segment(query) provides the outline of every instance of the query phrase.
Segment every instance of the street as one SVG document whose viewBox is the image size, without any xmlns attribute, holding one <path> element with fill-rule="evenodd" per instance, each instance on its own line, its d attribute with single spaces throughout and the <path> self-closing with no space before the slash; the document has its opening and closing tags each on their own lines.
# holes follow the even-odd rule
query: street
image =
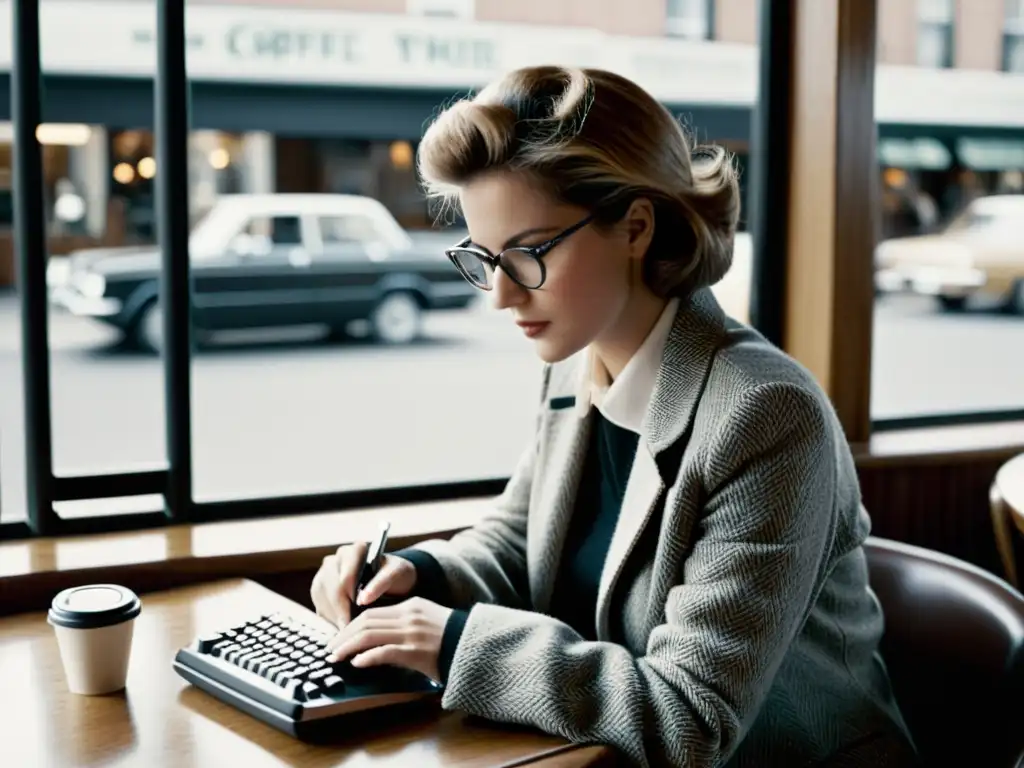
<svg viewBox="0 0 1024 768">
<path fill-rule="evenodd" d="M 531 433 L 540 366 L 528 343 L 510 321 L 482 303 L 470 311 L 430 316 L 424 341 L 408 349 L 384 349 L 364 342 L 326 343 L 314 336 L 226 345 L 199 354 L 193 365 L 193 452 L 195 496 L 200 500 L 280 495 L 492 477 L 508 474 Z M 877 417 L 1024 407 L 1024 318 L 981 312 L 960 315 L 940 314 L 928 300 L 888 296 L 876 307 L 873 415 Z M 50 321 L 54 467 L 59 475 L 142 469 L 163 464 L 165 431 L 161 364 L 156 358 L 117 349 L 115 334 L 89 321 L 54 312 Z M 17 298 L 0 293 L 0 514 L 5 521 L 25 517 L 22 397 Z M 74 515 L 76 504 L 61 510 Z"/>
</svg>

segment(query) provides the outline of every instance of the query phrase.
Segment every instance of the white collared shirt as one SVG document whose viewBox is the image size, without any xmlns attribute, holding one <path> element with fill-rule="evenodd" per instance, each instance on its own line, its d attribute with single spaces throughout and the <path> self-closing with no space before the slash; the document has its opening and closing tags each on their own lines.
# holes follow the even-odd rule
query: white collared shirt
<svg viewBox="0 0 1024 768">
<path fill-rule="evenodd" d="M 592 403 L 597 408 L 604 418 L 620 427 L 639 434 L 656 384 L 662 358 L 663 349 L 679 308 L 679 299 L 672 299 L 667 304 L 659 318 L 640 347 L 630 359 L 617 378 L 613 381 L 604 365 L 588 347 L 576 398 L 577 412 L 582 418 L 588 413 Z"/>
</svg>

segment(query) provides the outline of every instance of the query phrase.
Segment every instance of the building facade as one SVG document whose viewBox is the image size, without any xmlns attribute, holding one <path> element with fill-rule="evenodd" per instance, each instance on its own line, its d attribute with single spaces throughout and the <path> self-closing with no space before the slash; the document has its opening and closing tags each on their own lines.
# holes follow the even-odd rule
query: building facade
<svg viewBox="0 0 1024 768">
<path fill-rule="evenodd" d="M 352 192 L 382 199 L 406 227 L 430 227 L 431 216 L 417 186 L 413 160 L 418 137 L 439 105 L 514 66 L 549 62 L 610 68 L 636 79 L 706 139 L 725 144 L 745 163 L 757 90 L 757 0 L 453 0 L 188 0 L 189 72 L 192 79 L 191 205 L 198 218 L 220 194 L 235 192 Z M 940 200 L 951 177 L 988 189 L 1014 189 L 1024 171 L 1024 0 L 879 0 L 877 100 L 880 168 L 888 189 L 923 184 Z M 82 243 L 154 240 L 154 161 L 152 76 L 155 68 L 155 6 L 150 0 L 42 0 L 42 50 L 46 83 L 43 128 L 47 211 L 55 254 Z M 10 227 L 11 128 L 0 122 L 0 229 Z M 0 1 L 0 70 L 10 71 L 9 0 Z M 0 76 L 0 120 L 9 120 L 9 75 Z M 12 274 L 0 245 L 0 282 L 12 280 Z"/>
</svg>

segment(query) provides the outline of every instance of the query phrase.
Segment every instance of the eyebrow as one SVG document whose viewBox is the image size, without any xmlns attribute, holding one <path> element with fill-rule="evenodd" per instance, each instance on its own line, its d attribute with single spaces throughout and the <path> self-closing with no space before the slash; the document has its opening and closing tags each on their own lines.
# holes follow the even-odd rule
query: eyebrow
<svg viewBox="0 0 1024 768">
<path fill-rule="evenodd" d="M 546 227 L 538 227 L 525 230 L 507 239 L 502 247 L 503 249 L 518 246 L 523 239 L 531 235 L 540 234 L 557 231 L 560 228 L 556 226 L 550 226 Z"/>
<path fill-rule="evenodd" d="M 559 231 L 559 226 L 549 226 L 547 227 L 537 227 L 524 230 L 508 238 L 501 247 L 502 250 L 520 245 L 523 239 L 532 235 Z M 466 245 L 473 244 L 479 246 L 471 237 L 467 237 L 465 241 Z"/>
</svg>

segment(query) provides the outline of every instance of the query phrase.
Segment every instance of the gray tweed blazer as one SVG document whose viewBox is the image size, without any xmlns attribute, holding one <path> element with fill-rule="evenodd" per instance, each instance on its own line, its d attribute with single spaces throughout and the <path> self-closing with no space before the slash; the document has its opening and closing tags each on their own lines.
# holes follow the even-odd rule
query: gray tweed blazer
<svg viewBox="0 0 1024 768">
<path fill-rule="evenodd" d="M 563 406 L 576 394 L 579 356 L 545 368 L 536 434 L 491 514 L 449 540 L 433 540 L 417 545 L 440 561 L 458 607 L 471 609 L 451 666 L 441 705 L 498 721 L 531 725 L 576 742 L 612 744 L 631 766 L 905 766 L 915 764 L 914 750 L 877 649 L 884 623 L 880 605 L 868 585 L 863 543 L 870 529 L 849 447 L 828 399 L 809 373 L 750 329 L 727 319 L 708 289 L 682 303 L 664 350 L 662 366 L 601 578 L 596 613 L 597 641 L 585 641 L 567 625 L 547 615 L 592 421 Z"/>
</svg>

